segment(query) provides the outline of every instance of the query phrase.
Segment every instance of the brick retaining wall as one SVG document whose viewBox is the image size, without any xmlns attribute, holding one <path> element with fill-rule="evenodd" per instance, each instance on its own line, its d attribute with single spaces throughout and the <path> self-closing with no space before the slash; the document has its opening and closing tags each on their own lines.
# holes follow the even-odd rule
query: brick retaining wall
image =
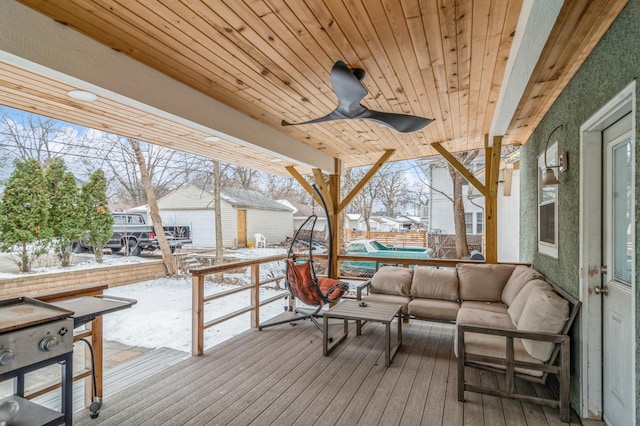
<svg viewBox="0 0 640 426">
<path fill-rule="evenodd" d="M 125 265 L 98 267 L 88 269 L 41 274 L 28 274 L 16 278 L 0 279 L 0 299 L 27 296 L 43 293 L 48 293 L 54 290 L 86 285 L 103 283 L 113 287 L 144 281 L 156 279 L 165 275 L 164 268 L 161 260 Z"/>
</svg>

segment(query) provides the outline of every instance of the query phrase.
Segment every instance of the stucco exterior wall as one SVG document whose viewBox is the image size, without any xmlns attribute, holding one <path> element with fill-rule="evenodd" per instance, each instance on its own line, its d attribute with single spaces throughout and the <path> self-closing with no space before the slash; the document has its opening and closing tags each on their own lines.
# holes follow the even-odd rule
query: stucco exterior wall
<svg viewBox="0 0 640 426">
<path fill-rule="evenodd" d="M 640 75 L 640 0 L 630 0 L 615 22 L 559 97 L 522 149 L 521 166 L 520 260 L 532 263 L 534 267 L 574 295 L 579 295 L 579 205 L 580 183 L 579 179 L 580 165 L 580 126 L 632 81 Z M 569 151 L 570 169 L 561 175 L 558 198 L 559 202 L 559 222 L 558 259 L 538 253 L 537 246 L 537 186 L 537 157 L 543 152 L 546 139 L 553 129 L 560 124 L 565 125 L 558 136 L 558 151 Z M 573 383 L 572 400 L 575 405 L 579 400 L 577 383 Z M 640 363 L 640 350 L 636 347 L 636 381 L 640 378 L 638 367 Z M 636 206 L 636 235 L 640 235 L 640 212 Z M 640 179 L 636 173 L 636 200 L 640 199 Z M 636 171 L 640 168 L 637 160 L 640 159 L 636 133 Z M 640 424 L 640 412 L 636 409 L 636 419 Z M 636 263 L 639 250 L 637 237 L 636 242 Z M 640 407 L 640 398 L 636 396 L 636 407 Z M 636 300 L 638 300 L 640 293 L 636 284 Z M 639 328 L 637 322 L 635 326 L 637 340 Z M 640 313 L 636 311 L 636 321 L 640 320 Z M 640 122 L 640 117 L 635 116 L 636 122 Z M 640 383 L 636 383 L 636 388 L 640 390 Z M 636 283 L 638 282 L 638 273 L 636 269 Z M 636 308 L 640 308 L 640 303 L 636 303 Z M 636 104 L 636 112 L 640 110 Z"/>
</svg>

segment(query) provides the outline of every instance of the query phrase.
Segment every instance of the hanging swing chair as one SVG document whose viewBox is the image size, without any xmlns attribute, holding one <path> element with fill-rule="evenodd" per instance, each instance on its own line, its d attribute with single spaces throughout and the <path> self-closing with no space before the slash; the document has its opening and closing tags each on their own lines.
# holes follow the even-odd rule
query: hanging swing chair
<svg viewBox="0 0 640 426">
<path fill-rule="evenodd" d="M 289 310 L 301 315 L 288 319 L 269 323 L 259 326 L 259 331 L 267 327 L 309 319 L 322 331 L 322 328 L 317 319 L 323 306 L 329 303 L 335 303 L 339 301 L 344 292 L 348 290 L 348 283 L 325 277 L 318 277 L 315 270 L 313 257 L 314 251 L 324 250 L 325 240 L 316 239 L 320 232 L 314 231 L 318 217 L 311 214 L 299 228 L 295 234 L 288 251 L 288 256 L 286 260 L 286 277 L 285 284 L 289 292 Z M 311 311 L 292 308 L 294 298 L 316 309 Z M 331 258 L 332 235 L 330 223 L 326 223 L 329 237 L 327 243 L 329 258 Z M 324 202 L 315 185 L 314 187 L 326 209 Z M 327 274 L 331 275 L 330 261 Z"/>
</svg>

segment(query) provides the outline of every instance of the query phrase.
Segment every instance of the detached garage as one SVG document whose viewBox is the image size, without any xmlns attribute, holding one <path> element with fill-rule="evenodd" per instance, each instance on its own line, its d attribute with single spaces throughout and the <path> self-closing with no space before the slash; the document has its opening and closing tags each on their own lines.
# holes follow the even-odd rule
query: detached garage
<svg viewBox="0 0 640 426">
<path fill-rule="evenodd" d="M 223 189 L 221 195 L 221 212 L 223 243 L 224 247 L 246 247 L 249 241 L 254 241 L 254 234 L 259 233 L 265 236 L 267 245 L 273 245 L 284 242 L 286 238 L 291 236 L 293 224 L 293 211 L 280 203 L 254 191 L 235 189 Z M 202 188 L 192 185 L 186 185 L 158 200 L 160 214 L 165 225 L 187 225 L 191 227 L 193 247 L 211 248 L 215 246 L 215 217 L 213 188 Z"/>
</svg>

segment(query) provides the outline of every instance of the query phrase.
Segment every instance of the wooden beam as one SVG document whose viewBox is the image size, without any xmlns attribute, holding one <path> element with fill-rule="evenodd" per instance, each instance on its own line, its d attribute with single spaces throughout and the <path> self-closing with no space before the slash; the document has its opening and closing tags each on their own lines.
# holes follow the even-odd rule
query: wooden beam
<svg viewBox="0 0 640 426">
<path fill-rule="evenodd" d="M 375 174 L 386 162 L 395 152 L 395 149 L 386 150 L 380 158 L 371 168 L 367 173 L 342 201 L 339 205 L 336 214 L 341 213 L 348 205 L 353 199 L 371 179 Z"/>
<path fill-rule="evenodd" d="M 497 206 L 498 184 L 498 179 L 502 141 L 502 136 L 495 136 L 491 147 L 488 146 L 488 137 L 485 141 L 486 181 L 485 207 L 486 219 L 485 246 L 485 257 L 487 263 L 497 263 L 498 235 L 498 215 Z"/>
<path fill-rule="evenodd" d="M 494 136 L 493 141 L 491 152 L 492 157 L 491 161 L 490 180 L 486 182 L 486 186 L 491 194 L 494 196 L 497 196 L 498 190 L 498 184 L 501 154 L 502 141 L 503 137 L 501 136 Z"/>
<path fill-rule="evenodd" d="M 286 169 L 307 192 L 315 199 L 318 204 L 320 204 L 319 198 L 312 187 L 306 179 L 296 170 L 294 166 L 287 166 Z"/>
<path fill-rule="evenodd" d="M 492 160 L 491 156 L 492 150 L 489 144 L 489 135 L 485 134 L 484 146 L 485 148 L 485 182 L 489 181 L 491 174 Z M 487 196 L 486 190 L 482 193 Z M 489 186 L 487 185 L 485 188 Z"/>
<path fill-rule="evenodd" d="M 445 149 L 441 144 L 436 142 L 431 144 L 432 147 L 453 167 L 472 185 L 481 193 L 486 196 L 486 187 L 454 156 Z"/>
<path fill-rule="evenodd" d="M 314 167 L 313 171 L 315 183 L 327 206 L 328 211 L 332 213 L 335 209 L 329 190 L 327 183 L 325 181 L 324 175 L 320 169 L 315 169 Z"/>
</svg>

